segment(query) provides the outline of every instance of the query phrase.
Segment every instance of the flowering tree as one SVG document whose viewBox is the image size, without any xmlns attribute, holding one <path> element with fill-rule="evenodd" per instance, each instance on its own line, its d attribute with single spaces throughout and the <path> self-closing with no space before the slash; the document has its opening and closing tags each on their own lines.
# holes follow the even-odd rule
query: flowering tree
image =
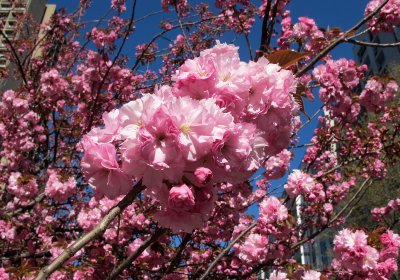
<svg viewBox="0 0 400 280">
<path fill-rule="evenodd" d="M 381 44 L 358 41 L 357 37 L 364 32 L 363 25 L 373 33 L 392 31 L 400 22 L 400 0 L 372 0 L 365 9 L 365 16 L 348 31 L 319 29 L 313 19 L 302 17 L 292 23 L 287 0 L 262 1 L 260 6 L 245 0 L 215 1 L 215 7 L 204 4 L 193 6 L 186 0 L 162 0 L 160 8 L 171 20 L 161 22 L 161 29 L 150 42 L 137 45 L 135 57 L 124 56 L 124 48 L 134 36 L 136 23 L 151 16 L 136 17 L 136 1 L 112 0 L 110 11 L 87 32 L 81 18 L 90 6 L 90 1 L 81 0 L 79 8 L 71 14 L 62 9 L 45 25 L 35 27 L 44 35 L 38 40 L 24 36 L 7 41 L 10 60 L 17 66 L 12 74 L 21 81 L 19 87 L 2 93 L 0 116 L 1 196 L 0 229 L 1 279 L 256 279 L 259 271 L 270 271 L 270 279 L 389 279 L 397 269 L 400 236 L 392 230 L 399 220 L 400 198 L 394 199 L 372 211 L 377 227 L 372 230 L 344 228 L 345 218 L 371 182 L 385 177 L 386 166 L 396 163 L 399 153 L 399 107 L 396 101 L 397 83 L 389 77 L 366 77 L 367 66 L 344 58 L 335 61 L 328 53 L 342 42 L 377 47 L 395 47 L 400 44 Z M 298 248 L 329 228 L 335 228 L 338 232 L 334 239 L 334 259 L 331 266 L 319 272 L 297 262 L 294 255 Z M 288 172 L 292 156 L 301 145 L 308 146 L 301 170 L 292 170 L 284 186 L 288 196 L 285 201 L 276 197 L 269 181 L 283 177 Z M 240 60 L 237 46 L 217 41 L 227 31 L 245 37 L 248 44 L 251 61 Z M 255 53 L 248 36 L 257 17 L 262 19 L 261 45 Z M 319 125 L 312 139 L 300 139 L 298 133 L 314 118 L 319 118 Z M 321 109 L 309 117 L 304 108 L 304 98 L 321 100 Z M 159 40 L 171 34 L 176 36 L 165 49 L 158 48 Z M 257 219 L 246 212 L 251 205 L 258 205 L 259 215 Z M 250 179 L 256 170 L 264 168 L 262 180 Z M 297 210 L 289 207 L 288 200 L 303 201 Z M 359 122 L 360 114 L 374 115 L 370 122 Z M 33 24 L 26 14 L 20 25 Z M 31 56 L 35 49 L 40 49 L 40 55 Z M 345 205 L 337 205 L 349 195 Z"/>
</svg>

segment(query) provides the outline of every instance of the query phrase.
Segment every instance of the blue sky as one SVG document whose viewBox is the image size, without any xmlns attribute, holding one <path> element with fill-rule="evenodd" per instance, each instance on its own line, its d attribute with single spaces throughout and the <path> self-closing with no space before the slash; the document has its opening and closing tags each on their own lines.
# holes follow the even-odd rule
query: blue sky
<svg viewBox="0 0 400 280">
<path fill-rule="evenodd" d="M 324 28 L 333 27 L 340 27 L 343 31 L 356 24 L 363 16 L 364 9 L 368 2 L 367 0 L 292 0 L 289 8 L 291 11 L 292 22 L 297 22 L 297 18 L 301 16 L 313 18 L 319 26 Z M 123 53 L 131 57 L 135 54 L 135 45 L 149 41 L 152 37 L 160 31 L 160 20 L 165 19 L 174 18 L 175 13 L 160 13 L 136 23 L 136 29 L 132 36 Z M 81 20 L 89 22 L 98 19 L 106 13 L 109 9 L 111 0 L 93 0 L 93 5 L 86 16 Z M 137 7 L 135 18 L 138 19 L 153 12 L 161 10 L 161 0 L 137 0 Z M 353 58 L 352 45 L 346 44 L 342 44 L 331 53 L 335 59 L 342 57 Z M 250 38 L 253 48 L 258 48 L 260 39 L 261 22 L 258 18 L 250 34 Z M 78 7 L 79 0 L 49 0 L 50 3 L 56 4 L 58 8 L 65 7 L 69 11 L 73 11 Z M 307 128 L 303 130 L 300 136 L 303 143 L 307 143 L 311 137 L 317 122 L 313 122 Z M 243 38 L 239 38 L 234 43 L 239 45 L 241 58 L 245 61 L 249 59 L 247 47 Z M 292 168 L 298 168 L 304 153 L 304 150 L 299 149 L 295 151 L 297 155 L 292 163 Z M 306 110 L 310 116 L 321 105 L 316 102 L 312 103 L 306 103 Z M 128 8 L 125 17 L 129 17 L 130 9 L 134 0 L 127 0 Z M 229 35 L 220 40 L 229 42 L 235 36 Z M 279 185 L 284 179 L 274 182 L 274 185 Z M 195 4 L 202 1 L 197 0 L 188 1 Z M 169 38 L 174 39 L 177 33 L 175 32 Z M 212 6 L 215 1 L 206 1 Z M 92 27 L 94 23 L 89 23 L 88 28 Z M 257 4 L 262 3 L 259 0 Z M 163 44 L 167 43 L 160 41 Z"/>
</svg>

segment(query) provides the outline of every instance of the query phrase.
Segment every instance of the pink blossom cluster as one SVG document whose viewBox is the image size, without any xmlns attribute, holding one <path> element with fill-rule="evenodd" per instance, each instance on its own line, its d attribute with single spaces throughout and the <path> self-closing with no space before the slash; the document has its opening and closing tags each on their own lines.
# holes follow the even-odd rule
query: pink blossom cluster
<svg viewBox="0 0 400 280">
<path fill-rule="evenodd" d="M 53 69 L 49 71 L 42 74 L 41 79 L 42 92 L 46 97 L 49 103 L 54 101 L 58 108 L 62 109 L 65 104 L 65 98 L 70 92 L 68 91 L 69 85 L 67 81 L 63 78 L 57 69 Z"/>
<path fill-rule="evenodd" d="M 111 8 L 114 9 L 118 10 L 121 13 L 125 11 L 126 9 L 126 0 L 112 0 L 111 3 Z"/>
<path fill-rule="evenodd" d="M 330 201 L 334 204 L 336 204 L 343 200 L 348 194 L 351 188 L 355 187 L 356 185 L 356 178 L 352 176 L 349 180 L 340 182 L 342 179 L 339 175 L 335 174 L 335 181 L 341 183 L 333 183 L 328 186 L 327 191 L 327 195 L 330 199 Z"/>
<path fill-rule="evenodd" d="M 16 227 L 13 226 L 12 223 L 6 221 L 0 220 L 0 230 L 1 234 L 0 235 L 0 239 L 5 241 L 10 244 L 13 242 L 14 242 L 16 235 L 17 237 Z"/>
<path fill-rule="evenodd" d="M 131 230 L 142 230 L 148 226 L 149 222 L 142 213 L 139 213 L 138 208 L 136 204 L 131 204 L 126 210 L 120 218 L 119 224 L 114 222 L 111 227 L 107 229 L 104 236 L 107 241 L 113 243 L 117 242 L 123 243 L 131 237 Z M 120 197 L 116 200 L 112 200 L 105 197 L 98 199 L 92 197 L 85 207 L 83 207 L 77 216 L 77 223 L 86 231 L 93 229 L 97 224 L 118 201 Z"/>
<path fill-rule="evenodd" d="M 216 20 L 222 24 L 226 24 L 228 28 L 232 30 L 237 33 L 247 33 L 252 27 L 255 21 L 255 17 L 256 7 L 248 0 L 235 0 L 223 1 L 217 0 L 215 3 L 216 7 L 220 8 L 221 10 L 220 14 L 221 18 Z"/>
<path fill-rule="evenodd" d="M 236 121 L 243 121 L 255 124 L 259 130 L 264 131 L 263 136 L 267 142 L 267 155 L 275 155 L 288 146 L 289 142 L 289 137 L 293 129 L 292 120 L 297 110 L 297 106 L 290 93 L 294 91 L 296 82 L 291 71 L 281 69 L 278 65 L 270 63 L 263 57 L 256 62 L 245 63 L 240 61 L 237 47 L 218 43 L 214 48 L 201 52 L 200 56 L 192 60 L 187 60 L 179 69 L 173 79 L 175 81 L 174 94 L 180 96 L 189 96 L 194 99 L 201 99 L 214 98 L 216 104 L 232 115 Z"/>
<path fill-rule="evenodd" d="M 139 263 L 143 262 L 151 266 L 157 267 L 161 263 L 161 259 L 162 257 L 161 252 L 159 252 L 155 251 L 150 248 L 146 248 L 142 254 L 137 258 L 136 262 Z M 140 239 L 142 238 L 137 238 L 125 248 L 125 250 L 128 256 L 134 254 L 139 247 L 143 244 L 144 240 Z"/>
<path fill-rule="evenodd" d="M 334 240 L 334 252 L 335 258 L 332 264 L 334 269 L 339 270 L 339 275 L 345 277 L 349 275 L 356 275 L 360 279 L 388 279 L 397 269 L 397 261 L 400 245 L 400 236 L 389 230 L 380 236 L 380 241 L 383 248 L 379 251 L 368 244 L 368 237 L 363 230 L 357 230 L 354 232 L 348 229 L 344 229 L 337 234 Z"/>
<path fill-rule="evenodd" d="M 94 27 L 91 32 L 90 34 L 91 38 L 96 46 L 97 48 L 101 48 L 108 47 L 112 46 L 118 37 L 117 33 L 113 30 L 105 31 L 106 30 L 101 30 L 95 27 Z"/>
<path fill-rule="evenodd" d="M 19 172 L 12 172 L 8 180 L 8 184 L 7 188 L 9 192 L 13 194 L 16 198 L 22 201 L 29 201 L 29 199 L 35 197 L 37 194 L 39 190 L 38 191 L 38 186 L 35 177 L 28 174 L 24 175 Z"/>
<path fill-rule="evenodd" d="M 343 58 L 336 61 L 332 60 L 328 60 L 325 64 L 318 65 L 313 71 L 313 77 L 320 85 L 320 89 L 319 93 L 321 101 L 329 105 L 328 108 L 331 109 L 333 117 L 337 117 L 351 122 L 357 117 L 360 111 L 360 105 L 356 102 L 353 101 L 352 94 L 352 90 L 359 84 L 359 80 L 363 77 L 366 66 L 357 67 L 354 61 Z"/>
<path fill-rule="evenodd" d="M 15 170 L 22 167 L 23 168 L 30 165 L 31 163 L 27 158 L 27 154 L 35 148 L 37 144 L 43 142 L 46 138 L 43 126 L 39 125 L 39 115 L 30 109 L 29 104 L 29 99 L 23 96 L 27 93 L 19 94 L 12 90 L 7 90 L 2 95 L 2 100 L 0 103 L 0 137 L 2 148 L 0 152 L 0 156 L 2 159 L 0 166 L 11 170 Z"/>
<path fill-rule="evenodd" d="M 292 153 L 286 149 L 285 149 L 278 153 L 276 156 L 272 156 L 266 160 L 265 165 L 264 163 L 265 171 L 265 175 L 267 179 L 277 179 L 283 177 L 285 173 L 289 169 L 290 165 L 290 161 L 292 157 Z"/>
<path fill-rule="evenodd" d="M 368 81 L 364 89 L 361 93 L 360 98 L 360 104 L 364 106 L 368 111 L 372 111 L 376 112 L 380 110 L 384 109 L 385 105 L 393 100 L 397 91 L 398 91 L 399 87 L 396 81 L 392 80 L 386 83 L 384 83 L 378 80 L 373 78 Z"/>
<path fill-rule="evenodd" d="M 259 216 L 259 221 L 266 224 L 271 223 L 280 223 L 284 221 L 288 218 L 288 211 L 286 207 L 282 204 L 279 199 L 273 196 L 270 196 L 260 203 L 259 208 L 260 211 Z"/>
<path fill-rule="evenodd" d="M 249 264 L 255 264 L 260 262 L 264 262 L 267 258 L 268 254 L 267 246 L 269 243 L 268 237 L 260 234 L 252 233 L 246 238 L 244 243 L 239 246 L 235 246 L 237 251 L 239 252 L 238 255 L 239 259 Z"/>
<path fill-rule="evenodd" d="M 298 38 L 305 40 L 305 39 L 309 39 L 313 40 L 324 37 L 323 33 L 318 28 L 318 27 L 313 19 L 305 17 L 299 17 L 298 19 L 298 23 L 294 24 L 293 27 L 293 35 L 297 37 Z"/>
<path fill-rule="evenodd" d="M 156 43 L 152 43 L 149 45 L 145 44 L 137 45 L 136 48 L 136 52 L 135 54 L 136 58 L 140 59 L 144 62 L 150 63 L 155 61 L 155 57 L 156 53 L 158 47 Z"/>
<path fill-rule="evenodd" d="M 400 211 L 400 198 L 396 198 L 398 199 L 390 200 L 388 203 L 386 207 L 376 208 L 374 208 L 371 212 L 371 213 L 373 217 L 376 221 L 381 221 L 390 214 L 395 212 Z"/>
<path fill-rule="evenodd" d="M 73 195 L 76 190 L 76 182 L 74 177 L 66 177 L 58 174 L 56 170 L 48 169 L 47 171 L 49 178 L 46 184 L 45 188 L 45 192 L 46 196 L 55 200 L 58 202 L 63 202 L 69 197 Z"/>
<path fill-rule="evenodd" d="M 263 0 L 261 5 L 259 6 L 258 10 L 258 14 L 262 17 L 264 16 L 266 11 L 265 11 L 268 5 L 272 5 L 270 6 L 273 7 L 276 5 L 277 5 L 276 10 L 276 12 L 278 16 L 282 15 L 285 11 L 286 6 L 290 3 L 290 0 L 277 1 L 271 0 Z M 270 18 L 273 14 L 273 8 L 270 8 L 269 13 Z"/>
<path fill-rule="evenodd" d="M 0 279 L 7 280 L 11 279 L 9 275 L 5 270 L 3 267 L 1 268 L 0 269 Z"/>
<path fill-rule="evenodd" d="M 287 273 L 280 271 L 275 270 L 275 271 L 272 272 L 269 277 L 268 280 L 287 280 L 288 278 Z"/>
<path fill-rule="evenodd" d="M 325 34 L 318 27 L 314 20 L 314 19 L 306 17 L 298 17 L 298 23 L 292 24 L 292 20 L 290 16 L 290 11 L 286 10 L 282 15 L 282 19 L 281 24 L 282 30 L 278 40 L 278 44 L 285 49 L 289 49 L 293 42 L 301 42 L 304 49 L 306 51 L 311 55 L 317 54 L 320 49 L 326 44 Z M 307 75 L 303 75 L 303 79 L 307 77 Z"/>
<path fill-rule="evenodd" d="M 378 15 L 374 16 L 368 23 L 368 24 L 371 29 L 373 33 L 377 33 L 380 31 L 389 32 L 393 31 L 395 27 L 400 25 L 400 1 L 396 0 L 389 0 L 383 7 L 379 12 Z M 365 15 L 368 15 L 375 11 L 384 1 L 382 0 L 371 0 L 367 5 L 365 11 Z"/>
<path fill-rule="evenodd" d="M 290 197 L 296 197 L 300 195 L 307 195 L 311 193 L 314 189 L 315 188 L 317 183 L 315 181 L 309 174 L 305 173 L 300 170 L 296 169 L 292 171 L 293 172 L 289 175 L 285 189 L 286 191 Z"/>
<path fill-rule="evenodd" d="M 176 9 L 179 14 L 179 15 L 183 16 L 187 15 L 189 8 L 189 4 L 187 0 L 161 0 L 161 4 L 164 11 L 168 12 L 169 8 L 168 6 L 172 6 L 175 10 L 176 7 Z"/>
<path fill-rule="evenodd" d="M 213 48 L 202 52 L 200 57 L 185 62 L 174 77 L 175 83 L 174 87 L 163 86 L 153 94 L 148 94 L 139 99 L 103 115 L 104 128 L 93 128 L 81 142 L 85 153 L 81 165 L 86 178 L 99 194 L 103 194 L 111 198 L 127 193 L 133 187 L 133 178 L 142 179 L 144 185 L 148 188 L 147 195 L 160 203 L 160 211 L 155 217 L 161 223 L 176 230 L 178 226 L 188 231 L 203 224 L 211 210 L 216 197 L 212 185 L 229 180 L 233 182 L 243 182 L 259 167 L 267 155 L 276 155 L 289 144 L 292 128 L 292 119 L 297 108 L 290 94 L 296 84 L 291 73 L 263 59 L 248 64 L 240 62 L 236 47 L 224 44 L 218 44 Z M 192 184 L 185 184 L 188 178 Z M 163 182 L 169 182 L 169 188 Z"/>
</svg>

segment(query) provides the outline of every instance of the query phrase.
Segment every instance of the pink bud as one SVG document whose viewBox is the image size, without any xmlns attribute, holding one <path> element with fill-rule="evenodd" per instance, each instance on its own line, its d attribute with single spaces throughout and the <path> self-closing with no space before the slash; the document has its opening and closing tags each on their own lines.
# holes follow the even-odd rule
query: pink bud
<svg viewBox="0 0 400 280">
<path fill-rule="evenodd" d="M 203 167 L 198 167 L 194 173 L 194 174 L 196 177 L 197 184 L 198 183 L 203 185 L 209 182 L 212 178 L 213 174 L 211 170 L 207 168 Z"/>
</svg>

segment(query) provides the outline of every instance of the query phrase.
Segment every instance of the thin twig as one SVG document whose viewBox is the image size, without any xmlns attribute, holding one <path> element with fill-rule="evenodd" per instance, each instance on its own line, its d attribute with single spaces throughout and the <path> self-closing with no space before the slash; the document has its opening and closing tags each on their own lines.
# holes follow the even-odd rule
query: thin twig
<svg viewBox="0 0 400 280">
<path fill-rule="evenodd" d="M 108 280 L 116 279 L 117 276 L 126 268 L 138 257 L 140 256 L 142 252 L 158 239 L 161 236 L 165 233 L 166 233 L 167 229 L 158 229 L 156 232 L 140 245 L 136 251 L 122 262 L 112 271 L 110 275 L 107 279 Z"/>
<path fill-rule="evenodd" d="M 178 263 L 185 248 L 187 244 L 190 240 L 191 238 L 191 234 L 187 233 L 186 233 L 179 247 L 176 252 L 174 257 L 171 262 L 167 270 L 166 269 L 166 274 L 167 274 L 171 273 Z"/>
<path fill-rule="evenodd" d="M 205 18 L 207 19 L 202 19 L 198 21 L 182 23 L 181 26 L 180 25 L 172 26 L 170 29 L 164 30 L 157 34 L 147 43 L 145 48 L 141 51 L 141 53 L 135 62 L 131 69 L 132 69 L 133 73 L 139 65 L 149 47 L 159 38 L 164 36 L 163 35 L 173 30 L 186 26 L 191 26 L 215 19 L 221 18 L 221 16 L 214 16 L 216 17 Z"/>
<path fill-rule="evenodd" d="M 365 187 L 370 185 L 372 181 L 367 185 L 367 184 L 370 180 L 370 178 L 367 178 L 362 184 L 355 194 L 354 195 L 342 209 L 335 215 L 333 219 L 328 222 L 327 224 L 317 231 L 308 237 L 298 242 L 291 247 L 292 251 L 296 249 L 300 246 L 315 238 L 315 237 L 321 233 L 336 221 L 346 210 L 358 196 L 364 189 Z"/>
<path fill-rule="evenodd" d="M 368 42 L 351 39 L 346 38 L 342 41 L 355 44 L 365 46 L 377 47 L 382 48 L 391 48 L 400 46 L 400 42 L 390 43 L 378 43 Z"/>
<path fill-rule="evenodd" d="M 211 271 L 217 264 L 222 258 L 224 256 L 227 254 L 234 244 L 235 244 L 245 235 L 257 225 L 257 222 L 254 222 L 237 236 L 227 247 L 223 250 L 211 264 L 207 269 L 203 275 L 201 276 L 199 280 L 203 280 L 206 279 L 206 278 Z"/>
<path fill-rule="evenodd" d="M 93 124 L 94 118 L 97 112 L 96 108 L 99 97 L 100 97 L 101 89 L 105 83 L 106 80 L 112 68 L 113 68 L 119 57 L 131 31 L 133 26 L 136 7 L 137 0 L 134 0 L 134 5 L 133 3 L 132 11 L 129 23 L 121 44 L 114 58 L 112 63 L 107 69 L 105 74 L 102 79 L 98 88 L 96 96 L 94 101 L 93 104 L 89 110 L 90 113 L 91 111 L 91 116 L 90 116 L 88 125 L 85 131 L 88 132 L 91 128 Z"/>
<path fill-rule="evenodd" d="M 192 46 L 190 44 L 183 27 L 181 19 L 181 16 L 179 12 L 177 7 L 177 3 L 175 3 L 175 10 L 177 14 L 178 21 L 182 34 L 183 35 L 185 39 L 184 41 L 191 53 L 193 58 L 195 57 L 195 55 L 193 51 Z"/>
<path fill-rule="evenodd" d="M 346 210 L 357 197 L 361 192 L 365 188 L 369 186 L 372 182 L 373 181 L 369 178 L 367 178 L 362 184 L 355 194 L 354 195 L 349 201 L 334 217 L 330 222 L 330 224 L 334 223 Z M 368 183 L 370 184 L 367 184 Z"/>
<path fill-rule="evenodd" d="M 17 62 L 17 66 L 21 75 L 22 78 L 25 85 L 27 84 L 26 76 L 21 62 L 16 50 L 15 49 L 12 42 L 9 39 L 4 33 L 2 29 L 0 29 L 0 33 L 5 39 L 7 44 L 10 46 L 11 50 L 12 53 L 14 57 Z"/>
</svg>

